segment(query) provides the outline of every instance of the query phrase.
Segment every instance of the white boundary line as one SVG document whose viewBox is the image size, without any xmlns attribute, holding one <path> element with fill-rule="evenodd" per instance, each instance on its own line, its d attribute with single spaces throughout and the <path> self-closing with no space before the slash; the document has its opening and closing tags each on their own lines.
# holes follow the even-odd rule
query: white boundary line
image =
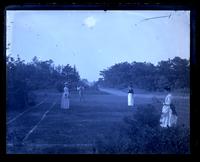
<svg viewBox="0 0 200 162">
<path fill-rule="evenodd" d="M 25 113 L 32 109 L 37 107 L 42 104 L 47 100 L 47 98 L 45 99 L 38 104 L 32 107 L 31 107 L 23 112 L 17 115 L 17 116 L 10 120 L 6 123 L 7 125 L 11 123 L 17 119 Z"/>
<path fill-rule="evenodd" d="M 48 114 L 50 110 L 55 106 L 56 102 L 56 100 L 52 105 L 43 115 L 39 122 L 29 131 L 23 139 L 22 141 L 24 142 L 33 132 L 38 126 L 46 116 L 47 114 L 47 112 Z"/>
</svg>

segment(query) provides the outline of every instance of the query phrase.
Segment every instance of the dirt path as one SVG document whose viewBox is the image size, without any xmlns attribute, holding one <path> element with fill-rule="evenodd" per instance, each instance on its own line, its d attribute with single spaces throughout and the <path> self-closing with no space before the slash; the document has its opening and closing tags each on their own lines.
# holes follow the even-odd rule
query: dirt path
<svg viewBox="0 0 200 162">
<path fill-rule="evenodd" d="M 123 91 L 112 88 L 99 88 L 100 91 L 106 92 L 113 95 L 122 96 L 126 97 L 127 95 L 127 93 L 123 92 Z M 138 94 L 137 91 L 136 91 L 134 95 L 136 98 L 150 98 L 154 97 L 162 99 L 166 96 L 164 95 L 160 95 L 152 93 L 153 94 L 141 94 L 143 93 Z M 178 95 L 174 96 L 173 97 L 181 99 L 187 99 L 190 97 L 188 96 L 176 96 Z"/>
</svg>

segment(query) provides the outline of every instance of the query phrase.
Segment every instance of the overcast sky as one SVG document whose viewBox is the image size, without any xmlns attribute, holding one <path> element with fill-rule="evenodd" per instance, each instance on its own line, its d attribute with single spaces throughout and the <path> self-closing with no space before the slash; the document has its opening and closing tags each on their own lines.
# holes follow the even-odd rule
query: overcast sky
<svg viewBox="0 0 200 162">
<path fill-rule="evenodd" d="M 126 61 L 130 63 L 134 61 L 141 62 L 149 62 L 156 64 L 160 61 L 177 56 L 189 59 L 190 53 L 190 11 L 114 11 L 42 11 L 23 11 L 17 10 L 19 11 L 7 11 L 7 35 L 7 45 L 10 44 L 9 49 L 5 52 L 9 55 L 16 57 L 18 53 L 20 57 L 27 62 L 30 62 L 35 55 L 41 60 L 53 59 L 55 65 L 64 65 L 69 64 L 73 66 L 75 65 L 81 77 L 93 81 L 99 79 L 99 71 L 117 63 Z"/>
</svg>

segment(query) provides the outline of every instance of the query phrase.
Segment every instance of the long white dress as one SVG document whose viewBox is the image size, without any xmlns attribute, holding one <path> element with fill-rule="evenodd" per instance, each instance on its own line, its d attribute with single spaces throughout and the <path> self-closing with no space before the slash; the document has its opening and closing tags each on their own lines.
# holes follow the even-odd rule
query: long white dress
<svg viewBox="0 0 200 162">
<path fill-rule="evenodd" d="M 133 93 L 128 93 L 128 106 L 134 106 L 134 100 Z"/>
<path fill-rule="evenodd" d="M 67 87 L 64 87 L 64 91 L 62 95 L 61 102 L 61 108 L 64 109 L 69 109 L 69 97 L 68 99 L 69 95 L 69 91 Z"/>
<path fill-rule="evenodd" d="M 165 102 L 163 103 L 162 112 L 160 120 L 160 126 L 163 127 L 171 127 L 175 125 L 176 125 L 177 121 L 177 116 L 172 114 L 172 110 L 171 110 L 170 106 L 172 98 L 172 95 L 170 94 L 168 94 L 165 99 Z"/>
</svg>

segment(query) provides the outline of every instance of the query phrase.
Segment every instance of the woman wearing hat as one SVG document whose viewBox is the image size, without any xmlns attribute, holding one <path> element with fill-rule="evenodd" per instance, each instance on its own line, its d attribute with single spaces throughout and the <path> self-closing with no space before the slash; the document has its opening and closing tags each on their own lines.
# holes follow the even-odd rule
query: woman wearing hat
<svg viewBox="0 0 200 162">
<path fill-rule="evenodd" d="M 168 93 L 163 104 L 161 117 L 160 120 L 160 126 L 163 127 L 171 127 L 176 125 L 177 121 L 177 114 L 175 110 L 175 108 L 172 103 L 172 99 L 171 90 L 169 87 L 166 87 L 165 89 L 167 92 Z"/>
<path fill-rule="evenodd" d="M 64 85 L 64 91 L 62 95 L 61 104 L 61 108 L 64 109 L 69 109 L 69 90 L 67 86 L 67 82 L 64 83 L 65 87 Z"/>
</svg>

